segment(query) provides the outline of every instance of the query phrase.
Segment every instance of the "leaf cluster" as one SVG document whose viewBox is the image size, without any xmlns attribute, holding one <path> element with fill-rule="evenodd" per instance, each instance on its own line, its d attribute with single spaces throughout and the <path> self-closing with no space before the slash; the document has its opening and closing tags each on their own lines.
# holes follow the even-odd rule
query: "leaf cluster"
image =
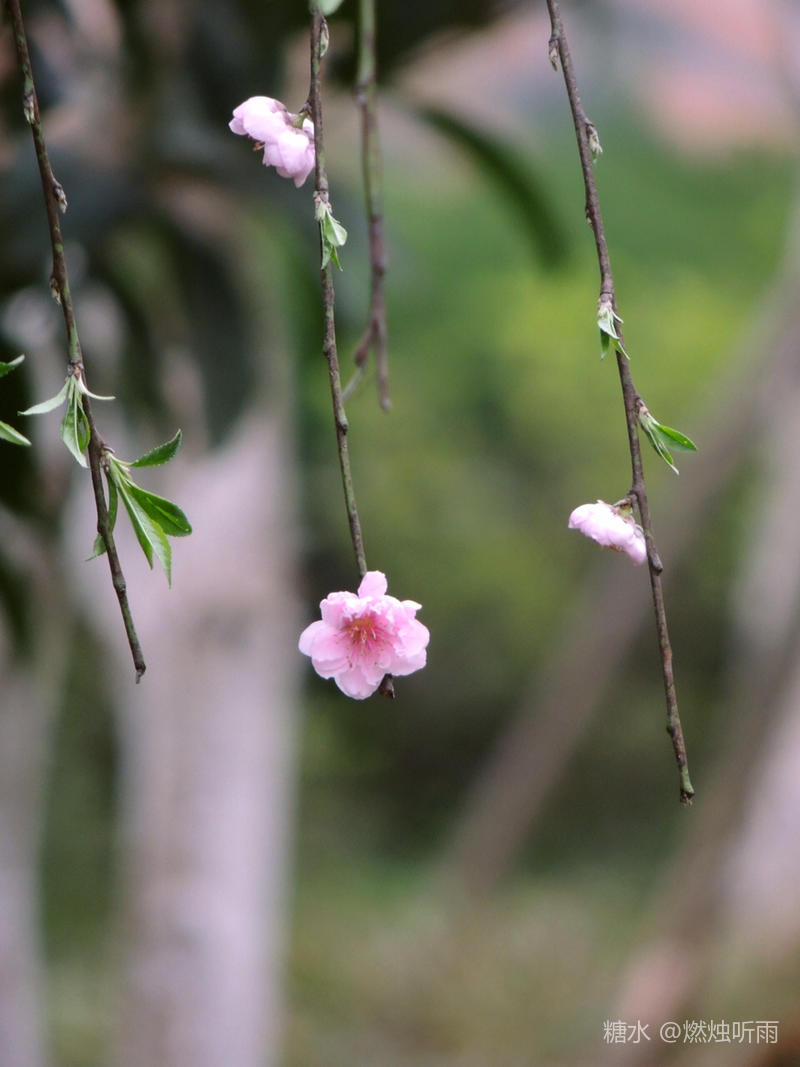
<svg viewBox="0 0 800 1067">
<path fill-rule="evenodd" d="M 171 585 L 171 547 L 167 536 L 186 536 L 193 530 L 184 512 L 173 502 L 141 488 L 130 475 L 130 469 L 161 465 L 172 459 L 180 447 L 182 431 L 178 430 L 174 437 L 133 461 L 120 460 L 110 452 L 104 452 L 103 464 L 108 486 L 108 533 L 113 533 L 117 519 L 119 502 L 121 498 L 141 548 L 152 569 L 154 556 L 159 560 Z M 97 535 L 91 559 L 101 555 L 107 550 L 102 533 Z"/>
<path fill-rule="evenodd" d="M 650 413 L 643 404 L 639 413 L 639 424 L 656 452 L 676 474 L 680 473 L 674 462 L 670 449 L 677 449 L 683 451 L 697 451 L 696 446 L 692 440 L 682 432 L 658 422 Z"/>
</svg>

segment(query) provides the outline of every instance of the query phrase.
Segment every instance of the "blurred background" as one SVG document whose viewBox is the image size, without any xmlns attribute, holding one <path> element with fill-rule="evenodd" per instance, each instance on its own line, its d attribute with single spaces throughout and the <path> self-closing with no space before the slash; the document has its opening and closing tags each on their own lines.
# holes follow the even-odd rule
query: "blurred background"
<svg viewBox="0 0 800 1067">
<path fill-rule="evenodd" d="M 390 594 L 419 601 L 431 636 L 427 669 L 397 683 L 397 700 L 350 701 L 313 673 L 295 643 L 328 591 L 358 586 L 343 506 L 324 361 L 312 189 L 283 181 L 226 128 L 234 106 L 259 93 L 300 109 L 308 91 L 307 11 L 297 0 L 219 4 L 206 0 L 28 0 L 25 10 L 48 144 L 70 206 L 62 225 L 90 389 L 119 399 L 94 408 L 103 437 L 129 459 L 183 429 L 180 457 L 139 480 L 184 507 L 195 533 L 174 543 L 173 588 L 148 567 L 120 521 L 120 550 L 149 671 L 136 687 L 105 561 L 87 561 L 95 532 L 90 482 L 59 442 L 57 413 L 24 421 L 16 412 L 59 391 L 66 369 L 62 321 L 48 291 L 48 234 L 7 18 L 0 26 L 0 359 L 27 358 L 0 386 L 0 416 L 32 437 L 32 450 L 0 444 L 0 1067 L 355 1067 L 800 1063 L 800 555 L 796 537 L 800 477 L 800 262 L 796 170 L 800 17 L 792 0 L 568 2 L 563 9 L 584 103 L 605 148 L 596 171 L 632 369 L 651 412 L 697 441 L 676 478 L 650 451 L 645 457 L 696 803 L 679 806 L 646 574 L 565 529 L 569 511 L 584 501 L 620 499 L 630 487 L 626 435 L 616 367 L 601 360 L 595 319 L 598 279 L 563 80 L 548 65 L 545 4 L 382 0 L 378 9 L 392 413 L 381 412 L 371 371 L 348 404 L 351 454 L 369 565 L 388 574 Z M 368 268 L 354 83 L 355 0 L 346 0 L 332 19 L 324 101 L 332 205 L 350 234 L 336 282 L 339 344 L 345 379 L 368 314 Z M 778 1044 L 662 1042 L 658 1027 L 668 1021 L 777 1021 Z M 612 1043 L 609 1022 L 634 1028 Z"/>
</svg>

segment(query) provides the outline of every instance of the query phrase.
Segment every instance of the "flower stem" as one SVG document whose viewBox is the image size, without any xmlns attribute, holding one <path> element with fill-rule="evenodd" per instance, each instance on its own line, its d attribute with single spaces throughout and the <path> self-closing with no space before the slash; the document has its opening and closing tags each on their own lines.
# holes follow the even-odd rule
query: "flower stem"
<svg viewBox="0 0 800 1067">
<path fill-rule="evenodd" d="M 352 544 L 360 576 L 364 578 L 367 568 L 361 526 L 356 503 L 348 447 L 348 422 L 343 403 L 335 324 L 332 266 L 329 261 L 321 270 L 321 281 L 324 323 L 323 348 L 328 368 L 339 461 Z M 315 197 L 322 203 L 329 204 L 329 190 L 325 159 L 323 119 L 321 95 L 321 68 L 323 32 L 326 28 L 324 17 L 316 3 L 312 11 L 311 34 L 311 73 L 309 99 L 315 142 Z"/>
<path fill-rule="evenodd" d="M 649 507 L 638 433 L 638 416 L 642 401 L 633 381 L 628 360 L 620 350 L 625 342 L 620 325 L 618 329 L 620 344 L 615 350 L 625 412 L 632 471 L 631 495 L 636 502 L 647 545 L 651 589 L 662 668 L 667 714 L 667 731 L 670 736 L 679 772 L 681 803 L 690 804 L 695 793 L 689 775 L 685 742 L 679 713 L 673 668 L 673 656 L 668 631 L 661 576 L 662 566 L 656 547 Z M 546 0 L 551 22 L 549 49 L 551 61 L 559 58 L 574 123 L 585 190 L 585 210 L 595 241 L 600 274 L 599 302 L 608 303 L 616 313 L 615 287 L 595 179 L 591 143 L 597 139 L 597 131 L 586 115 L 581 102 L 569 48 L 557 0 Z"/>
<path fill-rule="evenodd" d="M 69 284 L 59 212 L 66 209 L 67 203 L 64 191 L 53 172 L 46 145 L 22 13 L 19 0 L 4 0 L 12 24 L 18 62 L 23 78 L 23 103 L 25 116 L 30 125 L 40 174 L 52 250 L 51 291 L 62 308 L 68 343 L 68 364 L 70 373 L 79 375 L 85 385 L 86 379 L 81 348 Z M 96 428 L 89 398 L 83 394 L 82 403 L 90 433 L 88 457 L 97 514 L 97 530 L 105 546 L 114 589 L 117 597 L 138 682 L 147 669 L 128 600 L 126 583 L 110 526 L 102 476 L 102 457 L 105 445 Z"/>
</svg>

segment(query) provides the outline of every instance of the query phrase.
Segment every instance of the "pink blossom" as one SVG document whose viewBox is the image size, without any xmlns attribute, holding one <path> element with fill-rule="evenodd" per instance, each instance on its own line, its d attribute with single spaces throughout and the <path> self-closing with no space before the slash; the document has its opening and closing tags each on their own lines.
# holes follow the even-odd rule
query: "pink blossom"
<svg viewBox="0 0 800 1067">
<path fill-rule="evenodd" d="M 568 529 L 577 529 L 603 546 L 626 553 L 637 566 L 643 564 L 647 556 L 645 537 L 642 529 L 631 516 L 624 515 L 621 509 L 599 500 L 593 504 L 588 503 L 575 508 L 569 518 Z"/>
<path fill-rule="evenodd" d="M 297 188 L 304 183 L 315 163 L 314 128 L 309 118 L 304 119 L 300 126 L 295 125 L 297 117 L 291 114 L 280 101 L 264 96 L 253 96 L 235 109 L 229 127 L 236 134 L 249 136 L 264 146 L 263 162 L 265 166 L 274 166 L 280 176 L 293 179 Z"/>
<path fill-rule="evenodd" d="M 365 699 L 377 690 L 385 674 L 407 675 L 425 666 L 430 631 L 414 617 L 422 605 L 410 600 L 400 601 L 386 594 L 387 578 L 379 571 L 370 571 L 362 578 L 357 595 L 349 592 L 332 592 L 320 604 L 322 618 L 310 624 L 300 636 L 299 650 L 311 658 L 314 669 L 322 678 L 333 678 L 341 691 L 352 698 Z"/>
</svg>

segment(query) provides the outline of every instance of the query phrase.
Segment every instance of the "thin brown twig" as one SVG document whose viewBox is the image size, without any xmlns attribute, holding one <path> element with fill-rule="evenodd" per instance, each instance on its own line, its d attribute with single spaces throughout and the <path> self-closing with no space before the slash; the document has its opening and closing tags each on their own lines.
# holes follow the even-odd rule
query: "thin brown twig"
<svg viewBox="0 0 800 1067">
<path fill-rule="evenodd" d="M 384 284 L 387 262 L 383 228 L 382 167 L 377 112 L 376 0 L 360 0 L 359 9 L 358 68 L 356 96 L 361 115 L 362 166 L 368 228 L 370 260 L 370 302 L 367 323 L 355 351 L 354 359 L 359 377 L 366 365 L 370 350 L 374 350 L 379 404 L 384 411 L 391 410 L 388 370 L 388 336 Z"/>
<path fill-rule="evenodd" d="M 661 576 L 662 564 L 656 548 L 647 494 L 638 432 L 639 416 L 643 401 L 634 384 L 627 357 L 623 354 L 624 339 L 620 325 L 616 357 L 625 411 L 632 472 L 631 498 L 635 501 L 646 540 L 651 589 L 662 668 L 667 711 L 667 730 L 671 739 L 680 777 L 680 801 L 685 804 L 691 803 L 694 793 L 689 774 L 685 743 L 678 707 L 673 668 L 673 655 L 668 631 Z M 594 237 L 600 273 L 599 306 L 607 306 L 617 314 L 615 287 L 594 174 L 592 145 L 598 146 L 597 131 L 586 115 L 581 102 L 569 48 L 561 17 L 558 0 L 546 0 L 551 22 L 549 56 L 554 65 L 559 58 L 574 123 L 586 196 L 585 209 Z"/>
<path fill-rule="evenodd" d="M 329 260 L 321 269 L 321 280 L 324 322 L 323 352 L 327 361 L 339 460 L 351 539 L 360 576 L 363 578 L 367 571 L 361 526 L 356 503 L 349 456 L 348 439 L 349 426 L 343 403 L 335 324 L 334 291 L 331 262 Z M 321 92 L 321 62 L 323 51 L 322 41 L 327 38 L 327 25 L 318 5 L 313 5 L 311 34 L 311 71 L 309 103 L 314 130 L 315 150 L 315 202 L 329 205 L 329 187 L 326 167 Z"/>
<path fill-rule="evenodd" d="M 349 456 L 348 439 L 349 426 L 344 407 L 335 327 L 334 290 L 331 264 L 329 260 L 321 269 L 321 281 L 324 323 L 323 348 L 328 368 L 339 461 L 351 539 L 359 573 L 362 579 L 367 572 L 367 566 L 360 520 L 357 508 Z M 329 205 L 329 188 L 325 158 L 323 117 L 321 91 L 321 64 L 328 36 L 326 21 L 317 4 L 313 5 L 312 11 L 310 44 L 311 48 L 311 71 L 308 103 L 314 128 L 315 150 L 315 200 L 318 204 Z M 382 695 L 394 698 L 394 689 L 391 675 L 385 675 L 378 690 Z"/>
<path fill-rule="evenodd" d="M 17 56 L 23 79 L 23 101 L 25 117 L 30 125 L 40 174 L 52 250 L 51 291 L 62 309 L 68 341 L 68 366 L 70 374 L 78 377 L 86 385 L 85 371 L 70 289 L 59 215 L 68 206 L 64 190 L 54 175 L 46 146 L 23 18 L 19 0 L 5 0 L 13 28 Z M 102 470 L 106 446 L 96 427 L 89 398 L 84 393 L 82 403 L 89 431 L 88 458 L 97 515 L 97 530 L 106 550 L 113 586 L 117 597 L 138 682 L 147 669 L 129 604 L 126 584 L 109 521 L 102 476 Z"/>
</svg>

